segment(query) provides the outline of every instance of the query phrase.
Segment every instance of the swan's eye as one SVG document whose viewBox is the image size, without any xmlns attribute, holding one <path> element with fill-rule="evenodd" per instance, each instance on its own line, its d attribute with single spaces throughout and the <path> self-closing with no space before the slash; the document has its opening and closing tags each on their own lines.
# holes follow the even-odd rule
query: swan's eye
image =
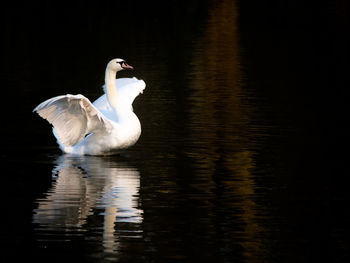
<svg viewBox="0 0 350 263">
<path fill-rule="evenodd" d="M 126 61 L 120 61 L 122 62 L 117 62 L 120 64 L 121 68 L 126 69 L 133 69 L 133 67 L 127 64 Z"/>
</svg>

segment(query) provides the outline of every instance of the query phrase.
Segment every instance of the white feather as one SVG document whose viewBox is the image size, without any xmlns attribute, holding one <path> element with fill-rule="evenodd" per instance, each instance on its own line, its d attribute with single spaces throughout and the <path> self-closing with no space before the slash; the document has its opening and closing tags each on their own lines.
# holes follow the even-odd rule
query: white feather
<svg viewBox="0 0 350 263">
<path fill-rule="evenodd" d="M 36 112 L 43 118 L 53 125 L 61 143 L 66 146 L 73 146 L 82 140 L 88 134 L 92 132 L 96 133 L 101 132 L 109 133 L 112 128 L 112 123 L 100 113 L 87 98 L 82 95 L 74 95 L 68 94 L 66 95 L 58 96 L 47 100 L 37 106 L 34 110 Z"/>
<path fill-rule="evenodd" d="M 47 100 L 38 105 L 33 111 L 36 112 L 54 126 L 53 132 L 62 150 L 67 153 L 97 155 L 114 153 L 133 145 L 138 139 L 141 133 L 141 128 L 139 120 L 132 110 L 132 104 L 134 100 L 145 88 L 145 82 L 136 78 L 129 78 L 115 79 L 116 72 L 123 69 L 121 65 L 121 59 L 114 59 L 107 64 L 104 89 L 106 94 L 103 95 L 92 104 L 87 98 L 82 95 L 73 95 L 69 94 L 55 97 Z"/>
<path fill-rule="evenodd" d="M 118 110 L 119 114 L 125 111 L 133 110 L 132 108 L 132 104 L 134 100 L 140 93 L 142 94 L 146 86 L 145 82 L 134 77 L 135 78 L 119 78 L 115 80 L 118 93 Z M 115 111 L 108 102 L 107 95 L 105 94 L 93 102 L 93 105 L 103 113 L 103 115 L 115 121 L 118 121 L 118 117 Z M 104 84 L 103 89 L 106 92 L 106 88 Z"/>
</svg>

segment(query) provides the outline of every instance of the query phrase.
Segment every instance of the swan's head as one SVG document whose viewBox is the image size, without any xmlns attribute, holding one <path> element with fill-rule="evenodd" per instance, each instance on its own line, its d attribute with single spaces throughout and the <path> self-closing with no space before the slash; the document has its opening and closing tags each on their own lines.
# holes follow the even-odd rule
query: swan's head
<svg viewBox="0 0 350 263">
<path fill-rule="evenodd" d="M 110 61 L 107 65 L 107 69 L 111 70 L 116 72 L 125 69 L 133 69 L 133 67 L 127 64 L 125 60 L 118 58 Z"/>
</svg>

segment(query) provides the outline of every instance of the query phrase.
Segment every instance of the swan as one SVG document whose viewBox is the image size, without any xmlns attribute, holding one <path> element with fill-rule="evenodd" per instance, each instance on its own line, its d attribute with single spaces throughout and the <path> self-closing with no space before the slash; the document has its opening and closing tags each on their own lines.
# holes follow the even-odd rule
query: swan
<svg viewBox="0 0 350 263">
<path fill-rule="evenodd" d="M 122 78 L 116 79 L 116 73 L 124 69 L 134 69 L 125 60 L 118 58 L 110 61 L 107 65 L 105 72 L 105 84 L 103 87 L 105 94 L 91 104 L 90 100 L 81 94 L 75 95 L 68 94 L 54 97 L 43 102 L 36 107 L 33 111 L 53 125 L 53 133 L 56 138 L 61 150 L 66 153 L 78 155 L 108 155 L 120 153 L 120 151 L 129 147 L 135 144 L 141 135 L 141 125 L 139 119 L 133 111 L 132 104 L 135 98 L 144 90 L 146 85 L 144 81 L 136 78 Z"/>
</svg>

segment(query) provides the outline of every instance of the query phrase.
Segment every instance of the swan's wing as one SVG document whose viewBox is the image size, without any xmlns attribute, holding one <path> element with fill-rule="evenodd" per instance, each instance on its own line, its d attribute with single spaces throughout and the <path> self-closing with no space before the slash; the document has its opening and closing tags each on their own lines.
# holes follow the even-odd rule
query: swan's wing
<svg viewBox="0 0 350 263">
<path fill-rule="evenodd" d="M 120 78 L 116 79 L 116 85 L 118 93 L 118 100 L 117 104 L 120 109 L 132 109 L 132 104 L 135 98 L 141 93 L 143 93 L 143 89 L 144 90 L 146 85 L 144 81 L 134 77 L 132 78 Z M 103 111 L 111 111 L 112 109 L 107 101 L 107 99 L 105 95 L 103 95 L 93 103 L 97 108 Z M 106 92 L 105 90 L 105 86 L 103 86 L 104 91 Z"/>
<path fill-rule="evenodd" d="M 123 85 L 119 84 L 125 80 L 123 79 L 116 79 L 116 83 L 119 94 L 119 96 L 121 99 L 120 103 L 121 103 L 128 107 L 132 107 L 131 106 L 137 96 L 141 93 L 142 93 L 146 86 L 146 83 L 141 79 L 133 78 L 127 82 Z"/>
<path fill-rule="evenodd" d="M 143 93 L 143 89 L 144 90 L 146 85 L 145 82 L 134 77 L 135 78 L 122 78 L 116 79 L 116 85 L 118 90 L 120 101 L 119 103 L 123 104 L 126 106 L 131 107 L 132 104 L 135 98 L 141 93 Z"/>
<path fill-rule="evenodd" d="M 73 146 L 82 140 L 85 136 L 91 132 L 105 131 L 109 132 L 112 128 L 111 122 L 100 113 L 87 98 L 82 95 L 72 95 L 68 94 L 66 95 L 58 96 L 45 101 L 37 106 L 33 111 L 37 112 L 41 117 L 49 121 L 53 125 L 62 144 L 66 146 Z"/>
</svg>

